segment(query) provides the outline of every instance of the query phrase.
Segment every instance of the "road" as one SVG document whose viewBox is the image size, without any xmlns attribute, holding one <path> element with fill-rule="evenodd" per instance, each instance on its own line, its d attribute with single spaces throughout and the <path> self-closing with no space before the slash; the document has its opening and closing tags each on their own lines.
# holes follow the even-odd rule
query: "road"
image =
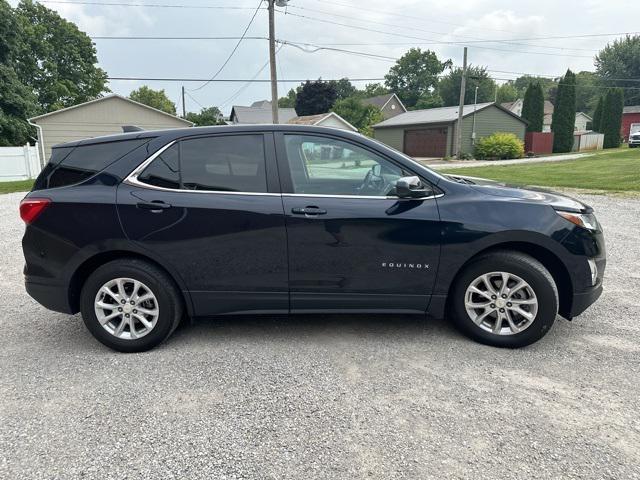
<svg viewBox="0 0 640 480">
<path fill-rule="evenodd" d="M 112 352 L 93 340 L 78 317 L 49 312 L 35 303 L 23 292 L 20 241 L 23 229 L 16 213 L 21 194 L 0 195 L 0 233 L 5 240 L 0 271 L 0 479 L 103 479 L 148 478 L 177 479 L 322 479 L 531 478 L 640 479 L 640 268 L 640 200 L 598 196 L 580 196 L 594 206 L 606 232 L 609 256 L 604 295 L 596 305 L 572 322 L 559 319 L 543 341 L 521 350 L 502 350 L 476 344 L 461 336 L 445 322 L 406 316 L 318 316 L 225 318 L 181 326 L 170 340 L 149 353 L 124 355 Z"/>
</svg>

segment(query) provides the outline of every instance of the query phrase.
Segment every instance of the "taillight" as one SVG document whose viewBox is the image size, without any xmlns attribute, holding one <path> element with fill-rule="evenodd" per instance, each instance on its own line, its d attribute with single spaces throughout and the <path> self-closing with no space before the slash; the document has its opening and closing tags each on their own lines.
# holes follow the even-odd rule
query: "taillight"
<svg viewBox="0 0 640 480">
<path fill-rule="evenodd" d="M 51 199 L 39 198 L 26 198 L 21 201 L 19 209 L 21 218 L 26 224 L 31 224 L 45 209 L 51 202 Z"/>
</svg>

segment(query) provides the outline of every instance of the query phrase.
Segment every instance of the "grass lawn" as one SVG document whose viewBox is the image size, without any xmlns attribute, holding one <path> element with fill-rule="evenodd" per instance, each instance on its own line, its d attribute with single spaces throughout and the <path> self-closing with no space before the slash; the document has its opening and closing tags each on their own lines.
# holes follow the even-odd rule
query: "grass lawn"
<svg viewBox="0 0 640 480">
<path fill-rule="evenodd" d="M 31 190 L 34 182 L 33 180 L 21 180 L 23 181 L 18 181 L 0 182 L 0 194 L 3 194 L 17 192 L 25 192 Z"/>
<path fill-rule="evenodd" d="M 532 163 L 520 165 L 489 166 L 439 170 L 444 173 L 450 173 L 463 176 L 472 176 L 525 185 L 561 187 L 618 192 L 640 192 L 640 149 L 622 148 L 600 152 L 590 157 L 558 162 Z"/>
</svg>

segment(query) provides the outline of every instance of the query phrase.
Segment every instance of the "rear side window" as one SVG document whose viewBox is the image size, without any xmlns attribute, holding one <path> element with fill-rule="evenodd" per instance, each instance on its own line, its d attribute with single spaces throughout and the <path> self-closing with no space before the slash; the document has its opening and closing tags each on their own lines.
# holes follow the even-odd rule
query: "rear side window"
<svg viewBox="0 0 640 480">
<path fill-rule="evenodd" d="M 143 144 L 147 143 L 150 139 L 135 139 L 122 141 L 93 144 L 74 147 L 68 147 L 54 148 L 49 162 L 36 181 L 34 189 L 52 188 L 76 184 L 88 178 L 101 171 L 109 165 Z"/>
<path fill-rule="evenodd" d="M 267 192 L 264 144 L 263 135 L 234 135 L 232 136 L 219 136 L 182 140 L 165 151 L 150 164 L 138 177 L 139 181 L 152 185 L 168 188 L 177 188 L 191 190 L 248 192 Z M 178 167 L 176 170 L 176 155 Z"/>
</svg>

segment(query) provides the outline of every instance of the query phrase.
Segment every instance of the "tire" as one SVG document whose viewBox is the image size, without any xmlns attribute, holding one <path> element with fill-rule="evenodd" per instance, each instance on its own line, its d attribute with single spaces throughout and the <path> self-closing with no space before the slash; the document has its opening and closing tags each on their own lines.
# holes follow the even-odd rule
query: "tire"
<svg viewBox="0 0 640 480">
<path fill-rule="evenodd" d="M 146 351 L 158 345 L 170 336 L 179 324 L 183 314 L 182 299 L 178 289 L 171 278 L 162 270 L 150 263 L 135 259 L 120 259 L 105 264 L 96 269 L 85 282 L 81 291 L 80 308 L 85 325 L 98 341 L 115 350 L 128 353 Z M 125 293 L 125 305 L 119 305 L 117 298 L 122 299 L 117 279 L 120 279 Z M 114 319 L 106 323 L 104 328 L 97 316 L 99 315 L 105 320 L 110 316 L 117 315 Z M 126 320 L 120 336 L 116 336 L 121 320 Z M 105 294 L 102 287 L 115 282 L 112 287 L 108 287 L 112 294 Z M 104 304 L 113 305 L 113 309 L 103 309 Z M 132 302 L 138 298 L 142 301 L 135 306 Z M 132 289 L 138 284 L 137 297 Z M 122 308 L 127 309 L 122 313 L 115 313 Z M 130 321 L 134 321 L 133 333 L 131 329 Z M 142 311 L 151 312 L 151 315 L 141 314 Z M 124 314 L 130 318 L 124 319 Z"/>
<path fill-rule="evenodd" d="M 512 251 L 497 251 L 480 256 L 464 268 L 453 286 L 449 312 L 456 327 L 469 337 L 481 343 L 497 347 L 517 348 L 532 344 L 540 339 L 549 331 L 553 324 L 558 311 L 558 292 L 554 279 L 546 268 L 537 260 L 525 254 Z M 511 291 L 513 296 L 501 299 L 500 291 L 503 282 L 501 272 L 509 274 L 505 295 Z M 491 294 L 491 290 L 480 277 L 484 275 L 498 295 Z M 468 290 L 472 285 L 481 290 L 482 294 L 472 293 L 476 291 Z M 471 307 L 493 301 L 488 307 L 473 308 Z M 497 323 L 501 326 L 499 335 L 495 330 Z M 514 288 L 522 285 L 521 280 L 526 283 L 526 287 Z M 482 320 L 483 316 L 487 311 L 491 312 Z M 498 315 L 502 315 L 502 320 L 498 321 Z"/>
</svg>

